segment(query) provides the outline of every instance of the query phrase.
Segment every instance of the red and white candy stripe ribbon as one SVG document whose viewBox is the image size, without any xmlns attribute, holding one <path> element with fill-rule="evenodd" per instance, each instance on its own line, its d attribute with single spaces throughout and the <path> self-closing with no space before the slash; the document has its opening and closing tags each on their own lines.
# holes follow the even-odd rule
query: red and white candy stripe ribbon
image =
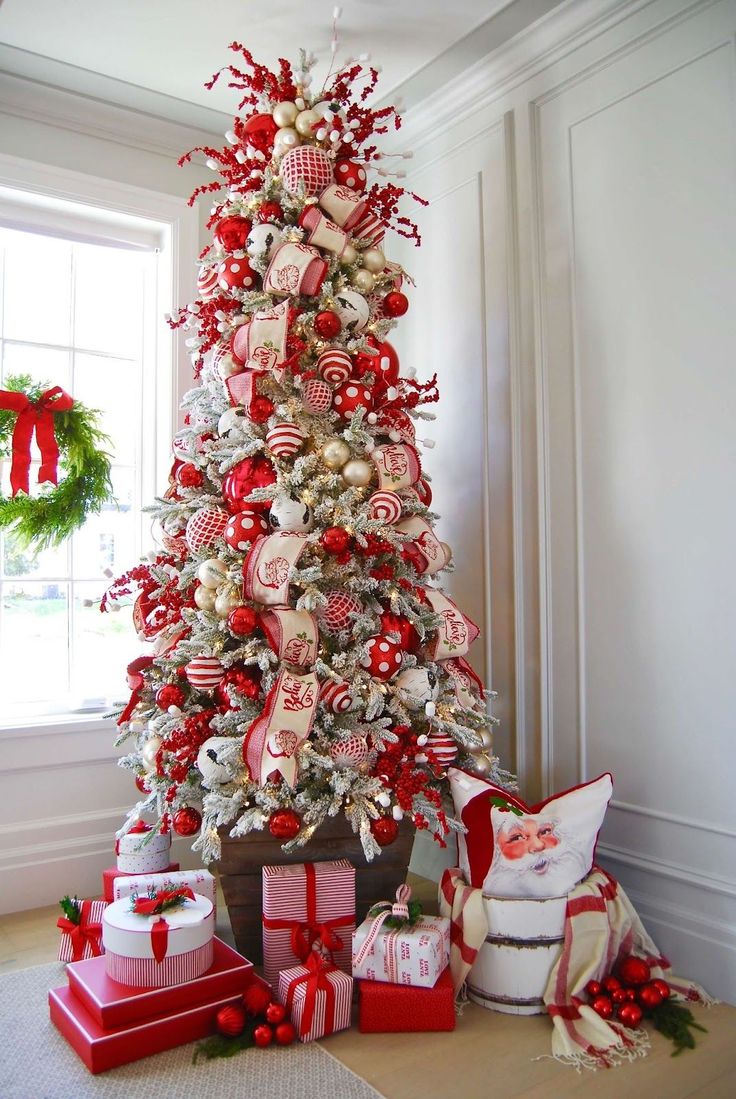
<svg viewBox="0 0 736 1099">
<path fill-rule="evenodd" d="M 371 912 L 376 913 L 370 930 L 354 959 L 354 967 L 359 967 L 370 952 L 386 919 L 392 916 L 400 919 L 407 920 L 409 916 L 408 902 L 411 896 L 411 886 L 404 884 L 397 888 L 395 902 L 386 901 L 380 902 L 372 907 Z M 388 935 L 386 952 L 387 968 L 394 967 L 396 963 L 394 945 L 393 939 L 391 943 L 392 952 L 389 951 L 389 940 L 393 937 Z M 390 976 L 388 980 L 394 980 Z"/>
</svg>

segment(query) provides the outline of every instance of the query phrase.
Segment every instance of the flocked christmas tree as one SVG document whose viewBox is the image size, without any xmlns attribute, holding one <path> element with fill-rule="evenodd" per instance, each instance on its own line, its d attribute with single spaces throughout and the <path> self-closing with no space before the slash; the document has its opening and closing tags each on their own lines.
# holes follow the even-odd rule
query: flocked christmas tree
<svg viewBox="0 0 736 1099">
<path fill-rule="evenodd" d="M 408 307 L 405 270 L 385 257 L 383 240 L 389 227 L 419 244 L 416 226 L 398 211 L 404 193 L 375 142 L 401 119 L 393 108 L 368 107 L 378 70 L 356 60 L 332 71 L 319 92 L 311 90 L 314 59 L 302 53 L 296 70 L 283 60 L 274 74 L 234 43 L 243 69 L 228 65 L 230 85 L 244 93 L 225 149 L 201 149 L 220 178 L 194 193 L 217 192 L 211 214 L 212 246 L 200 257 L 199 298 L 170 321 L 187 330 L 197 386 L 185 397 L 186 427 L 176 435 L 169 487 L 155 509 L 162 549 L 110 586 L 101 608 L 134 596 L 134 621 L 151 650 L 128 665 L 131 700 L 119 718 L 120 738 L 132 745 L 122 764 L 134 770 L 142 799 L 129 816 L 154 813 L 161 828 L 193 836 L 206 861 L 219 853 L 218 827 L 239 836 L 264 827 L 290 845 L 305 844 L 326 817 L 345 812 L 369 860 L 394 838 L 404 815 L 442 842 L 455 825 L 448 807 L 445 768 L 453 761 L 503 781 L 491 750 L 490 719 L 482 686 L 464 657 L 478 630 L 443 591 L 439 580 L 452 554 L 434 533 L 430 485 L 417 450 L 414 421 L 434 418 L 425 407 L 439 399 L 434 379 L 421 383 L 401 364 L 387 336 Z"/>
</svg>

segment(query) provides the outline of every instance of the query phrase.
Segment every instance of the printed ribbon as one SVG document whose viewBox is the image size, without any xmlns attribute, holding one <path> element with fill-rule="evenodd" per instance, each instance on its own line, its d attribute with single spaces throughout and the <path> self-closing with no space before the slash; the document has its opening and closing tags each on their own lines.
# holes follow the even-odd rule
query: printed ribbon
<svg viewBox="0 0 736 1099">
<path fill-rule="evenodd" d="M 395 902 L 385 901 L 379 902 L 371 908 L 370 912 L 375 914 L 371 928 L 354 959 L 354 967 L 359 967 L 370 952 L 385 921 L 392 916 L 400 919 L 407 920 L 409 916 L 408 902 L 411 896 L 411 887 L 406 883 L 397 888 Z M 389 954 L 393 953 L 396 944 L 392 941 L 390 948 L 387 943 L 387 961 L 391 969 Z"/>
<path fill-rule="evenodd" d="M 368 211 L 366 199 L 353 189 L 336 183 L 328 186 L 319 196 L 318 203 L 327 213 L 334 222 L 348 233 L 363 218 Z"/>
<path fill-rule="evenodd" d="M 184 886 L 173 890 L 159 890 L 154 897 L 136 898 L 132 910 L 135 913 L 142 915 L 157 915 L 161 913 L 163 905 L 166 901 L 171 901 L 188 899 L 195 900 L 194 894 L 189 887 Z M 169 925 L 166 919 L 160 914 L 160 918 L 151 925 L 150 932 L 151 947 L 154 959 L 157 964 L 161 964 L 166 956 L 168 948 L 168 939 Z"/>
<path fill-rule="evenodd" d="M 441 665 L 453 681 L 457 703 L 464 709 L 472 708 L 479 699 L 473 694 L 473 687 L 477 690 L 479 698 L 483 697 L 483 686 L 482 682 L 464 656 L 452 659 L 441 661 Z"/>
<path fill-rule="evenodd" d="M 291 949 L 295 956 L 304 964 L 313 952 L 312 947 L 318 939 L 334 963 L 333 951 L 341 949 L 344 941 L 335 933 L 334 928 L 351 926 L 354 922 L 354 916 L 350 914 L 344 916 L 318 921 L 317 916 L 317 902 L 316 873 L 313 863 L 304 863 L 306 886 L 306 920 L 295 920 L 274 918 L 263 915 L 262 919 L 264 929 L 273 930 L 291 930 Z"/>
<path fill-rule="evenodd" d="M 317 294 L 326 274 L 328 265 L 316 249 L 304 244 L 287 242 L 279 246 L 274 255 L 264 276 L 263 291 L 281 295 L 290 295 L 303 294 L 309 296 Z"/>
<path fill-rule="evenodd" d="M 274 771 L 279 772 L 288 785 L 293 786 L 296 780 L 297 769 L 296 754 L 299 746 L 309 735 L 316 713 L 319 695 L 319 683 L 313 671 L 301 676 L 284 668 L 267 696 L 262 714 L 252 723 L 245 736 L 242 754 L 253 779 L 263 785 Z"/>
<path fill-rule="evenodd" d="M 278 368 L 285 362 L 289 311 L 288 302 L 285 301 L 271 308 L 257 311 L 249 321 L 238 328 L 233 338 L 232 349 L 236 359 L 246 365 L 249 374 L 271 370 L 276 372 L 277 378 L 282 373 Z M 232 387 L 228 383 L 228 389 L 232 392 Z M 234 378 L 228 380 L 234 384 Z M 241 400 L 234 403 L 246 403 Z"/>
<path fill-rule="evenodd" d="M 91 952 L 94 957 L 100 956 L 102 952 L 100 942 L 102 931 L 102 926 L 100 922 L 91 922 L 92 901 L 85 898 L 78 907 L 79 915 L 79 921 L 75 923 L 66 916 L 59 917 L 57 921 L 57 927 L 70 936 L 72 948 L 72 961 L 77 961 L 82 958 L 86 943 L 90 946 Z"/>
<path fill-rule="evenodd" d="M 395 529 L 412 539 L 412 547 L 417 551 L 419 556 L 420 572 L 431 576 L 445 566 L 448 560 L 445 548 L 425 519 L 417 516 L 412 516 L 394 525 Z"/>
<path fill-rule="evenodd" d="M 293 979 L 289 986 L 286 1005 L 287 1011 L 292 1016 L 293 1005 L 296 988 L 302 984 L 306 984 L 304 1007 L 299 1027 L 299 1036 L 303 1037 L 308 1034 L 312 1026 L 316 1006 L 317 992 L 322 991 L 326 992 L 325 1015 L 323 1036 L 327 1036 L 334 1032 L 335 991 L 328 974 L 336 971 L 337 967 L 320 955 L 318 951 L 312 949 L 304 964 L 308 972 Z"/>
<path fill-rule="evenodd" d="M 254 541 L 243 563 L 243 590 L 245 599 L 267 605 L 276 606 L 288 604 L 289 577 L 291 568 L 295 567 L 306 543 L 306 535 L 296 532 L 280 531 L 273 534 L 261 536 Z"/>
<path fill-rule="evenodd" d="M 444 871 L 439 888 L 439 902 L 440 914 L 451 920 L 450 941 L 450 969 L 456 996 L 462 987 L 488 932 L 488 925 L 482 890 L 467 885 L 460 870 L 456 868 L 449 868 Z"/>
<path fill-rule="evenodd" d="M 12 437 L 12 459 L 10 479 L 13 497 L 21 491 L 29 495 L 29 476 L 31 460 L 31 442 L 35 431 L 37 444 L 41 454 L 41 464 L 38 476 L 38 483 L 50 482 L 57 486 L 59 450 L 54 427 L 54 414 L 71 410 L 74 405 L 73 398 L 58 385 L 43 392 L 37 402 L 32 402 L 24 393 L 12 391 L 0 391 L 0 410 L 14 411 L 18 413 Z"/>
<path fill-rule="evenodd" d="M 310 667 L 314 665 L 317 656 L 318 630 L 315 617 L 309 611 L 287 608 L 276 608 L 261 614 L 261 626 L 272 649 L 283 662 L 298 667 Z"/>
<path fill-rule="evenodd" d="M 429 653 L 431 659 L 438 661 L 465 656 L 470 646 L 480 633 L 479 628 L 465 615 L 461 612 L 454 602 L 437 589 L 426 588 L 424 593 L 433 610 L 439 617 L 437 632 L 431 643 Z"/>
<path fill-rule="evenodd" d="M 408 488 L 416 482 L 421 475 L 421 464 L 416 450 L 410 443 L 397 443 L 386 445 L 376 448 L 370 453 L 370 457 L 375 465 L 378 472 L 378 489 L 397 491 Z"/>
</svg>

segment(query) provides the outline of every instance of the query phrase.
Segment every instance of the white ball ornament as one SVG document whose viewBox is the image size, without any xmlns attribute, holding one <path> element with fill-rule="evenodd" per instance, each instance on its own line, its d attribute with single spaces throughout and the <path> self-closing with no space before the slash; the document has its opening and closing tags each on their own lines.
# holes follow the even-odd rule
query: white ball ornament
<svg viewBox="0 0 736 1099">
<path fill-rule="evenodd" d="M 221 438 L 225 436 L 231 431 L 237 429 L 241 429 L 246 425 L 247 414 L 244 408 L 240 406 L 226 410 L 220 417 L 218 423 L 218 434 Z"/>
<path fill-rule="evenodd" d="M 194 592 L 194 602 L 201 611 L 208 613 L 214 611 L 215 606 L 216 594 L 214 590 L 203 585 L 199 585 Z"/>
<path fill-rule="evenodd" d="M 203 743 L 198 753 L 196 764 L 201 775 L 204 785 L 210 788 L 230 781 L 231 777 L 229 769 L 220 761 L 220 757 L 228 747 L 233 746 L 233 738 L 227 737 L 211 737 Z"/>
<path fill-rule="evenodd" d="M 285 127 L 278 130 L 273 141 L 275 146 L 287 151 L 300 145 L 301 139 L 295 128 L 290 127 Z"/>
<path fill-rule="evenodd" d="M 365 298 L 355 290 L 343 289 L 335 297 L 335 303 L 334 310 L 340 318 L 344 331 L 355 332 L 362 330 L 368 322 L 370 315 L 370 308 Z"/>
<path fill-rule="evenodd" d="M 386 258 L 383 252 L 379 249 L 371 248 L 362 253 L 362 257 L 363 267 L 369 271 L 375 274 L 382 272 L 385 268 L 386 264 Z"/>
<path fill-rule="evenodd" d="M 328 468 L 334 471 L 341 470 L 349 460 L 351 452 L 350 448 L 346 442 L 339 438 L 333 438 L 328 440 L 323 445 L 320 451 L 321 459 Z"/>
<path fill-rule="evenodd" d="M 351 245 L 347 243 L 340 257 L 340 263 L 345 266 L 351 266 L 357 261 L 358 253 L 356 249 Z"/>
<path fill-rule="evenodd" d="M 296 105 L 292 102 L 286 101 L 282 101 L 275 106 L 272 112 L 273 119 L 277 127 L 281 128 L 293 126 L 299 113 Z"/>
<path fill-rule="evenodd" d="M 303 137 L 312 137 L 314 129 L 321 120 L 321 116 L 313 109 L 309 109 L 301 112 L 297 115 L 294 123 L 297 133 Z"/>
<path fill-rule="evenodd" d="M 352 487 L 365 487 L 369 485 L 375 471 L 375 468 L 372 463 L 359 459 L 352 459 L 345 464 L 341 471 L 342 478 L 346 484 Z"/>
<path fill-rule="evenodd" d="M 397 678 L 395 683 L 400 700 L 411 710 L 417 710 L 423 708 L 427 702 L 432 702 L 438 697 L 439 687 L 436 676 L 429 669 L 421 667 L 414 667 L 402 671 Z"/>
<path fill-rule="evenodd" d="M 234 608 L 239 605 L 241 601 L 235 588 L 217 593 L 214 605 L 215 614 L 219 617 L 225 619 Z"/>
<path fill-rule="evenodd" d="M 280 243 L 282 238 L 280 229 L 273 223 L 258 223 L 252 227 L 247 239 L 246 248 L 249 255 L 253 257 L 266 256 L 269 260 Z"/>
<path fill-rule="evenodd" d="M 147 771 L 153 771 L 156 767 L 156 756 L 162 744 L 161 738 L 157 736 L 151 736 L 144 744 L 141 751 L 142 762 Z"/>
<path fill-rule="evenodd" d="M 309 532 L 313 525 L 313 512 L 310 506 L 293 497 L 282 495 L 275 499 L 269 512 L 269 525 L 273 531 Z"/>
<path fill-rule="evenodd" d="M 227 565 L 220 559 L 213 558 L 205 561 L 198 567 L 197 574 L 200 583 L 207 588 L 215 589 L 222 584 L 227 572 Z"/>
<path fill-rule="evenodd" d="M 351 283 L 355 288 L 363 293 L 369 293 L 374 289 L 375 283 L 374 275 L 368 270 L 364 268 L 360 268 L 354 272 L 351 278 Z"/>
</svg>

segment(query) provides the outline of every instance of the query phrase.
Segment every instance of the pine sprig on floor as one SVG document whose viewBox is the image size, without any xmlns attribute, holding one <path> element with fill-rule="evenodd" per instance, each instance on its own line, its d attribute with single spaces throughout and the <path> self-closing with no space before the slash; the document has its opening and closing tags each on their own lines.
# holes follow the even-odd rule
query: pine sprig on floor
<svg viewBox="0 0 736 1099">
<path fill-rule="evenodd" d="M 230 1037 L 220 1034 L 214 1034 L 196 1045 L 193 1056 L 193 1063 L 196 1064 L 199 1058 L 203 1057 L 207 1060 L 232 1057 L 242 1050 L 254 1046 L 253 1027 L 248 1025 L 241 1035 Z"/>
<path fill-rule="evenodd" d="M 671 1056 L 676 1056 L 686 1049 L 694 1049 L 696 1042 L 691 1030 L 697 1030 L 707 1033 L 707 1028 L 697 1023 L 690 1009 L 679 1003 L 671 1000 L 667 1000 L 653 1010 L 651 1017 L 655 1027 L 662 1035 L 672 1041 L 675 1047 Z"/>
</svg>

